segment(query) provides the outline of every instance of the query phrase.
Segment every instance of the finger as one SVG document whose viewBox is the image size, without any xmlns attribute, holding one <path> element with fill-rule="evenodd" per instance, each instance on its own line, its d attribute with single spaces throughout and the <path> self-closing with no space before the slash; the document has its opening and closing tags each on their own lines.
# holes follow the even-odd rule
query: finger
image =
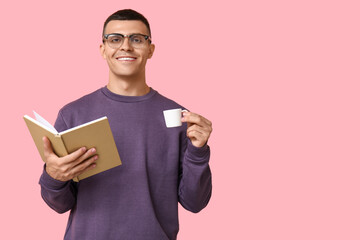
<svg viewBox="0 0 360 240">
<path fill-rule="evenodd" d="M 71 172 L 72 178 L 80 175 L 88 170 L 89 170 L 95 167 L 96 165 L 95 161 L 98 159 L 98 156 L 96 155 L 90 158 L 85 161 L 84 161 L 72 168 Z"/>
<path fill-rule="evenodd" d="M 212 122 L 206 118 L 198 114 L 195 115 L 198 115 L 200 117 L 201 121 L 202 121 L 207 125 L 212 126 Z"/>
<path fill-rule="evenodd" d="M 210 126 L 212 125 L 211 121 L 210 121 L 207 119 L 198 114 L 190 112 L 184 112 L 183 115 L 182 121 L 185 122 L 190 123 L 197 124 L 201 126 Z"/>
<path fill-rule="evenodd" d="M 210 139 L 211 130 L 207 129 L 208 128 L 203 128 L 197 125 L 194 125 L 188 129 L 187 132 L 187 136 L 190 138 L 194 138 L 201 139 L 205 141 L 208 141 L 209 137 Z"/>
<path fill-rule="evenodd" d="M 194 130 L 188 131 L 187 130 L 187 135 L 190 139 L 191 137 L 194 138 L 201 139 L 205 139 L 207 140 L 209 138 L 210 134 L 206 132 L 196 130 L 195 128 Z"/>
<path fill-rule="evenodd" d="M 194 124 L 190 126 L 189 126 L 187 130 L 187 134 L 188 133 L 192 131 L 196 131 L 201 133 L 204 132 L 204 128 L 198 125 Z"/>
<path fill-rule="evenodd" d="M 64 159 L 64 163 L 69 164 L 67 163 L 71 163 L 78 159 L 84 154 L 87 152 L 86 148 L 84 147 L 82 147 L 77 150 L 69 154 L 62 159 Z"/>
<path fill-rule="evenodd" d="M 82 155 L 77 159 L 75 160 L 71 163 L 71 167 L 75 167 L 75 166 L 80 164 L 91 157 L 96 153 L 96 149 L 94 148 L 92 148 L 88 150 Z"/>
<path fill-rule="evenodd" d="M 204 134 L 199 133 L 201 132 L 194 131 L 192 131 L 188 133 L 188 136 L 194 146 L 199 147 L 200 147 L 204 146 L 208 139 L 204 136 Z"/>
<path fill-rule="evenodd" d="M 201 133 L 206 135 L 210 135 L 211 131 L 212 133 L 212 128 L 209 126 L 202 127 L 202 126 L 196 124 L 192 124 L 194 125 L 188 127 L 187 131 L 189 132 L 190 131 L 197 131 Z"/>
<path fill-rule="evenodd" d="M 203 137 L 204 134 L 198 131 L 194 130 L 190 131 L 189 132 L 188 130 L 187 135 L 189 138 L 194 138 L 198 139 Z"/>
</svg>

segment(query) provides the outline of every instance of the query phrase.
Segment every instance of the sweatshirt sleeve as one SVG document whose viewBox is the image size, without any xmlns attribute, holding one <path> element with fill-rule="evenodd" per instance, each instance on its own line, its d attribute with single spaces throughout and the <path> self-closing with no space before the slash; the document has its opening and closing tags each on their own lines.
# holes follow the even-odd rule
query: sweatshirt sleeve
<svg viewBox="0 0 360 240">
<path fill-rule="evenodd" d="M 70 181 L 64 182 L 54 179 L 49 175 L 47 173 L 44 165 L 44 169 L 40 179 L 39 183 L 41 187 L 41 196 L 48 206 L 54 210 L 59 213 L 63 213 L 71 209 L 75 205 L 76 199 L 76 186 L 74 182 Z"/>
<path fill-rule="evenodd" d="M 44 165 L 43 172 L 40 178 L 39 183 L 41 187 L 41 195 L 43 199 L 47 204 L 52 209 L 59 213 L 63 213 L 71 209 L 75 205 L 76 199 L 76 183 L 71 180 L 66 182 L 59 181 L 51 177 L 46 171 L 46 165 Z M 68 128 L 67 127 L 60 113 L 59 114 L 55 124 L 55 128 L 59 131 L 62 131 Z"/>
<path fill-rule="evenodd" d="M 183 151 L 183 155 L 181 158 L 180 174 L 179 195 L 179 201 L 182 206 L 186 209 L 192 212 L 196 213 L 200 211 L 205 208 L 209 201 L 211 196 L 212 190 L 212 177 L 209 165 L 210 153 L 210 148 L 206 143 L 204 147 L 199 148 L 192 145 L 191 141 L 186 137 L 185 151 Z"/>
</svg>

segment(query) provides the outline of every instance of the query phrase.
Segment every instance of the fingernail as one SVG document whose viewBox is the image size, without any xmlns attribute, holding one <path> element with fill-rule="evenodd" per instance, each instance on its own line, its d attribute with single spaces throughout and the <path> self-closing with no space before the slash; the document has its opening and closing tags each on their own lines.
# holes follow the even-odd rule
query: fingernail
<svg viewBox="0 0 360 240">
<path fill-rule="evenodd" d="M 98 159 L 98 155 L 97 154 L 94 158 L 96 161 Z"/>
<path fill-rule="evenodd" d="M 94 149 L 93 147 L 91 150 L 92 153 L 95 153 L 96 151 L 95 147 Z"/>
</svg>

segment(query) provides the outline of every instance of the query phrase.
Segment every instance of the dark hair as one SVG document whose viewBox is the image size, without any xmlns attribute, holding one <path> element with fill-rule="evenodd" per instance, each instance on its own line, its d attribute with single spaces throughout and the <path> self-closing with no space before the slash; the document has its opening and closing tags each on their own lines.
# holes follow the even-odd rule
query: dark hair
<svg viewBox="0 0 360 240">
<path fill-rule="evenodd" d="M 139 13 L 134 10 L 130 9 L 124 9 L 116 12 L 109 16 L 104 23 L 103 30 L 103 36 L 105 33 L 105 29 L 108 23 L 113 20 L 138 20 L 144 23 L 146 26 L 149 32 L 149 36 L 151 37 L 151 35 L 150 26 L 148 21 L 143 15 Z"/>
</svg>

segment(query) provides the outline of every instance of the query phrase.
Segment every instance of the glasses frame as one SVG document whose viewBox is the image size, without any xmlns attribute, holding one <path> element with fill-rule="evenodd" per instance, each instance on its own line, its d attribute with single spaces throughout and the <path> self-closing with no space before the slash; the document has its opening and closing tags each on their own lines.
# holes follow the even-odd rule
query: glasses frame
<svg viewBox="0 0 360 240">
<path fill-rule="evenodd" d="M 144 37 L 145 39 L 145 41 L 149 41 L 150 45 L 151 43 L 151 38 L 150 36 L 138 33 L 131 34 L 129 35 L 117 33 L 111 33 L 109 34 L 104 34 L 103 38 L 103 43 L 105 43 L 105 40 L 104 39 L 109 40 L 107 39 L 111 36 L 120 36 L 124 38 L 125 40 L 125 38 L 129 38 L 129 40 L 132 36 L 136 35 L 140 35 Z M 131 42 L 130 41 L 130 45 L 133 46 Z M 123 43 L 119 46 L 120 47 L 121 47 Z"/>
</svg>

